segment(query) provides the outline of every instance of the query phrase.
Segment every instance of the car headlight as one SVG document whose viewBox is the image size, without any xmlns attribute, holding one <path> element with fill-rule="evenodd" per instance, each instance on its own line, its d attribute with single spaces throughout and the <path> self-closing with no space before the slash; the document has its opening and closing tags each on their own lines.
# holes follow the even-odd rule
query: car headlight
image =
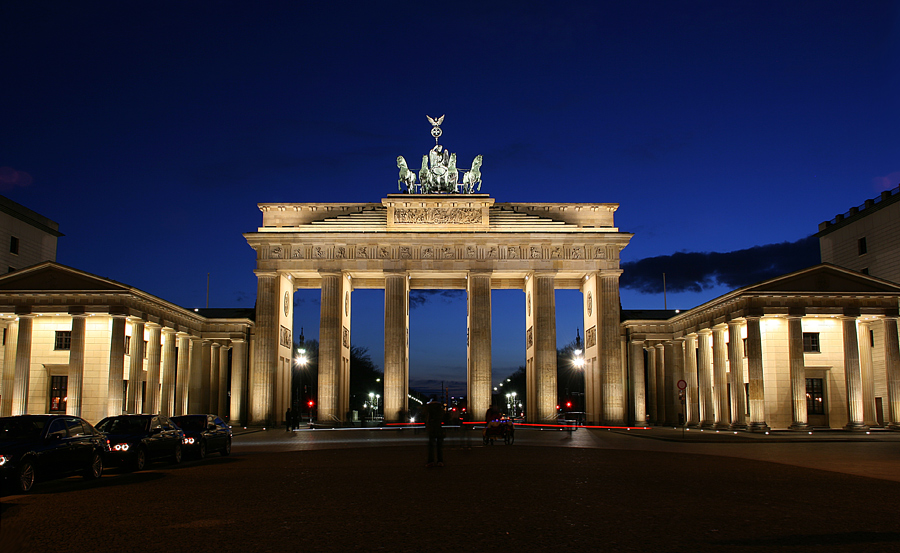
<svg viewBox="0 0 900 553">
<path fill-rule="evenodd" d="M 130 448 L 130 444 L 124 443 L 120 444 L 116 444 L 112 446 L 112 450 L 115 451 L 127 452 Z"/>
</svg>

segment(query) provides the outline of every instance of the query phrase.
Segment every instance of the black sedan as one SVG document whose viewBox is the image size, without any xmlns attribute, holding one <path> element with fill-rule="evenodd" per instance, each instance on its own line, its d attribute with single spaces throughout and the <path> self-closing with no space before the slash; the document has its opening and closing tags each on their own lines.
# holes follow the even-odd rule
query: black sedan
<svg viewBox="0 0 900 553">
<path fill-rule="evenodd" d="M 0 475 L 15 491 L 23 493 L 30 491 L 37 480 L 43 481 L 79 473 L 88 479 L 100 479 L 104 466 L 104 457 L 109 448 L 106 437 L 81 418 L 68 415 L 21 415 L 0 418 Z"/>
<path fill-rule="evenodd" d="M 232 440 L 232 429 L 217 416 L 209 414 L 200 414 L 198 415 L 185 415 L 173 417 L 172 420 L 181 427 L 185 435 L 185 442 L 186 451 L 192 452 L 201 459 L 211 452 L 218 452 L 225 456 L 230 455 Z"/>
<path fill-rule="evenodd" d="M 180 428 L 166 416 L 145 414 L 146 415 L 122 415 L 105 418 L 97 424 L 96 428 L 107 435 L 110 446 L 108 457 L 110 463 L 134 470 L 143 470 L 149 461 L 156 459 L 167 459 L 176 464 L 181 462 L 184 435 Z"/>
</svg>

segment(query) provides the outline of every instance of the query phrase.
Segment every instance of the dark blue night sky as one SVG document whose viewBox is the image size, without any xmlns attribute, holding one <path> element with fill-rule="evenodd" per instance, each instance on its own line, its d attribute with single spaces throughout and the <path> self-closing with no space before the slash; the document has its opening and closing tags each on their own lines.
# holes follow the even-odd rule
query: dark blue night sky
<svg viewBox="0 0 900 553">
<path fill-rule="evenodd" d="M 501 202 L 618 202 L 617 227 L 636 236 L 623 254 L 622 308 L 662 308 L 661 272 L 667 272 L 668 307 L 690 308 L 735 287 L 817 262 L 816 225 L 900 182 L 900 2 L 651 2 L 144 2 L 4 2 L 0 8 L 0 60 L 4 84 L 0 89 L 0 193 L 60 223 L 59 262 L 134 286 L 184 307 L 203 307 L 210 272 L 210 307 L 252 307 L 255 300 L 254 254 L 241 235 L 260 225 L 259 202 L 375 202 L 396 190 L 396 156 L 418 159 L 434 144 L 426 117 L 446 114 L 441 141 L 466 167 L 477 153 L 484 155 L 482 190 Z M 411 316 L 412 379 L 465 379 L 465 306 L 462 293 L 428 295 Z M 500 378 L 524 363 L 522 292 L 500 291 L 494 293 L 494 374 Z M 382 365 L 382 292 L 356 292 L 353 340 Z M 581 325 L 577 293 L 558 292 L 559 343 L 568 343 Z M 297 323 L 311 339 L 318 334 L 318 292 L 299 292 Z M 744 270 L 745 253 L 766 260 L 769 272 Z"/>
</svg>

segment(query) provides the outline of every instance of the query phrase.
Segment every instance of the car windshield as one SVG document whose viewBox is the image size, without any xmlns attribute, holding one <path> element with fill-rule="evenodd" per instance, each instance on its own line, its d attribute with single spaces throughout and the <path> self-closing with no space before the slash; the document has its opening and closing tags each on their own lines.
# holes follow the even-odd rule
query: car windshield
<svg viewBox="0 0 900 553">
<path fill-rule="evenodd" d="M 147 419 L 140 417 L 114 417 L 103 420 L 95 427 L 100 431 L 112 434 L 128 434 L 139 433 L 145 431 Z"/>
<path fill-rule="evenodd" d="M 184 430 L 191 431 L 203 431 L 206 427 L 206 417 L 176 417 L 172 419 L 178 426 Z"/>
<path fill-rule="evenodd" d="M 39 437 L 45 424 L 45 419 L 12 417 L 14 418 L 4 418 L 0 419 L 0 440 L 7 440 L 30 439 Z"/>
</svg>

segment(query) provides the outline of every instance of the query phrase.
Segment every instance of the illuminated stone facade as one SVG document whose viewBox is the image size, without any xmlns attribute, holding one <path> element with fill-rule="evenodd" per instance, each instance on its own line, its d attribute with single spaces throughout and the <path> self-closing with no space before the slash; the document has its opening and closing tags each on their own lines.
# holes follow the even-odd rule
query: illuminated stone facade
<svg viewBox="0 0 900 553">
<path fill-rule="evenodd" d="M 594 384 L 586 392 L 588 418 L 594 422 L 625 423 L 627 405 L 619 333 L 619 254 L 633 235 L 619 232 L 612 219 L 618 204 L 527 204 L 497 203 L 486 194 L 395 194 L 377 203 L 259 204 L 264 219 L 257 231 L 243 235 L 256 252 L 258 277 L 256 342 L 250 376 L 250 412 L 253 425 L 277 421 L 289 405 L 290 341 L 278 341 L 279 332 L 292 327 L 291 295 L 297 288 L 321 289 L 318 401 L 318 422 L 340 424 L 349 417 L 349 355 L 353 289 L 368 288 L 385 289 L 385 419 L 398 421 L 407 407 L 409 292 L 414 289 L 456 289 L 468 291 L 468 402 L 471 413 L 485 413 L 491 402 L 491 289 L 523 289 L 523 306 L 526 316 L 526 369 L 529 382 L 527 416 L 532 421 L 556 420 L 556 366 L 555 289 L 580 289 L 584 295 L 584 323 L 597 339 L 585 349 L 586 376 Z"/>
</svg>

